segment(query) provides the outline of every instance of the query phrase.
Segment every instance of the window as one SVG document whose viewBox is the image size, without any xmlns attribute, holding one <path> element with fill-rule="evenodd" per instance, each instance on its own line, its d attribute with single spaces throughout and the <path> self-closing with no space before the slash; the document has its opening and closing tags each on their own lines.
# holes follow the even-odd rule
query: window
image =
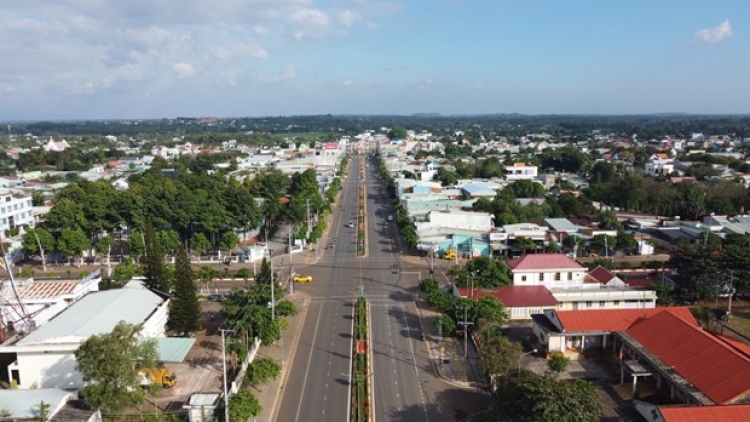
<svg viewBox="0 0 750 422">
<path fill-rule="evenodd" d="M 555 273 L 554 278 L 555 281 L 560 281 L 561 279 L 561 273 Z"/>
<path fill-rule="evenodd" d="M 540 282 L 544 281 L 544 273 L 539 273 L 539 280 Z"/>
<path fill-rule="evenodd" d="M 573 274 L 574 273 L 570 272 L 568 274 L 568 280 L 571 281 L 573 280 Z"/>
<path fill-rule="evenodd" d="M 10 202 L 11 201 L 11 197 L 9 196 L 8 196 L 4 199 L 6 199 L 6 202 Z"/>
<path fill-rule="evenodd" d="M 605 306 L 605 301 L 599 301 L 599 306 L 600 308 L 604 308 Z"/>
<path fill-rule="evenodd" d="M 524 309 L 522 308 L 513 308 L 513 312 L 512 310 L 514 316 L 523 316 L 524 314 Z"/>
<path fill-rule="evenodd" d="M 620 301 L 619 300 L 615 300 L 613 303 L 614 306 L 618 306 L 620 305 Z"/>
<path fill-rule="evenodd" d="M 592 301 L 586 301 L 585 304 L 586 308 L 591 308 L 592 306 Z"/>
<path fill-rule="evenodd" d="M 527 281 L 527 277 L 526 275 L 522 275 L 521 278 L 521 282 L 525 282 Z"/>
</svg>

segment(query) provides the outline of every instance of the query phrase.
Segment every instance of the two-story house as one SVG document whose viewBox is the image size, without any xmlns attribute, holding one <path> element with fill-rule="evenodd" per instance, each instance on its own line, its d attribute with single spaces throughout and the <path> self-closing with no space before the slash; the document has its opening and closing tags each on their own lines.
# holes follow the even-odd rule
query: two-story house
<svg viewBox="0 0 750 422">
<path fill-rule="evenodd" d="M 542 285 L 551 290 L 555 289 L 582 288 L 587 271 L 585 267 L 566 255 L 562 254 L 528 254 L 507 262 L 514 285 L 524 286 L 535 285 Z"/>
</svg>

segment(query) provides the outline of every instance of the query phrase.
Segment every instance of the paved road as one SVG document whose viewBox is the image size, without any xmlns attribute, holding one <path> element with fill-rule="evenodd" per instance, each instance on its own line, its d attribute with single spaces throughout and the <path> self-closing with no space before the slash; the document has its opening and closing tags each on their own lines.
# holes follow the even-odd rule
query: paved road
<svg viewBox="0 0 750 422">
<path fill-rule="evenodd" d="M 347 421 L 350 395 L 349 378 L 352 349 L 353 309 L 352 304 L 357 292 L 363 260 L 356 257 L 356 228 L 344 227 L 351 220 L 356 222 L 357 197 L 359 164 L 356 158 L 350 162 L 348 177 L 343 183 L 340 203 L 344 207 L 335 209 L 332 217 L 329 238 L 335 241 L 335 248 L 321 251 L 321 258 L 315 266 L 304 268 L 297 268 L 297 272 L 314 275 L 313 283 L 294 286 L 312 296 L 308 312 L 277 417 L 277 421 L 313 421 L 320 420 Z"/>
<path fill-rule="evenodd" d="M 419 278 L 428 276 L 427 269 L 401 260 L 402 249 L 398 239 L 396 223 L 386 221 L 393 212 L 384 195 L 384 188 L 376 177 L 377 166 L 371 161 L 366 176 L 367 188 L 368 257 L 356 258 L 356 229 L 345 228 L 349 220 L 356 221 L 358 178 L 361 157 L 351 159 L 349 175 L 343 186 L 341 202 L 344 208 L 337 208 L 333 215 L 330 238 L 337 238 L 334 250 L 325 250 L 317 264 L 297 271 L 314 275 L 313 284 L 295 286 L 312 296 L 308 312 L 277 417 L 277 421 L 347 421 L 350 404 L 350 361 L 352 349 L 352 302 L 361 291 L 369 299 L 371 314 L 371 342 L 373 365 L 374 421 L 459 421 L 487 405 L 486 397 L 480 393 L 454 387 L 435 375 L 425 342 L 421 340 L 422 327 L 414 301 Z"/>
</svg>

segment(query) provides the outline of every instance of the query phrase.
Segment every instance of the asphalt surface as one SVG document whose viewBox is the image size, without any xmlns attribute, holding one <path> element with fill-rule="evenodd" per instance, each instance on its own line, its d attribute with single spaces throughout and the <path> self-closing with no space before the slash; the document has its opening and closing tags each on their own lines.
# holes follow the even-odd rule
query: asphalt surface
<svg viewBox="0 0 750 422">
<path fill-rule="evenodd" d="M 346 228 L 348 221 L 356 221 L 360 163 L 365 157 L 353 157 L 340 197 L 341 207 L 337 207 L 332 215 L 328 241 L 322 244 L 335 246 L 321 251 L 319 259 L 315 265 L 294 268 L 300 274 L 312 274 L 314 282 L 294 287 L 310 296 L 309 306 L 276 419 L 280 421 L 349 421 L 350 399 L 353 316 L 353 302 L 361 292 L 370 302 L 370 340 L 372 367 L 373 421 L 457 421 L 483 409 L 487 404 L 486 396 L 471 389 L 463 389 L 444 381 L 434 369 L 428 350 L 429 344 L 422 340 L 422 331 L 431 331 L 433 327 L 424 327 L 414 301 L 420 276 L 428 277 L 427 266 L 402 259 L 403 248 L 399 239 L 396 223 L 387 221 L 387 216 L 395 214 L 385 195 L 384 187 L 377 177 L 377 168 L 374 161 L 370 161 L 366 175 L 367 197 L 368 256 L 361 258 L 356 256 L 356 228 Z"/>
</svg>

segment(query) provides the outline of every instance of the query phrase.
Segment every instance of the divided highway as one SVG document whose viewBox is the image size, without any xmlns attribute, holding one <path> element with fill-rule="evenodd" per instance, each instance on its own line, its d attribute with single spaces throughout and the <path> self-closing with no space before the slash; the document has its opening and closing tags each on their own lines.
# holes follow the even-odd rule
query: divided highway
<svg viewBox="0 0 750 422">
<path fill-rule="evenodd" d="M 348 221 L 356 221 L 359 164 L 366 158 L 354 156 L 350 163 L 348 176 L 343 182 L 340 206 L 334 210 L 329 239 L 335 239 L 335 248 L 323 251 L 317 264 L 296 271 L 314 276 L 313 283 L 294 286 L 310 295 L 311 299 L 298 346 L 283 393 L 277 421 L 349 421 L 350 395 L 350 366 L 352 351 L 352 304 L 361 290 L 370 302 L 370 346 L 372 350 L 372 374 L 370 380 L 374 397 L 372 417 L 376 421 L 453 421 L 462 419 L 485 405 L 484 395 L 454 387 L 433 375 L 427 344 L 422 339 L 422 327 L 414 301 L 419 278 L 428 276 L 427 271 L 413 268 L 401 261 L 402 250 L 395 221 L 386 220 L 394 211 L 387 200 L 384 187 L 377 175 L 377 164 L 370 158 L 366 176 L 367 198 L 368 257 L 356 257 L 356 228 L 346 228 Z"/>
</svg>

